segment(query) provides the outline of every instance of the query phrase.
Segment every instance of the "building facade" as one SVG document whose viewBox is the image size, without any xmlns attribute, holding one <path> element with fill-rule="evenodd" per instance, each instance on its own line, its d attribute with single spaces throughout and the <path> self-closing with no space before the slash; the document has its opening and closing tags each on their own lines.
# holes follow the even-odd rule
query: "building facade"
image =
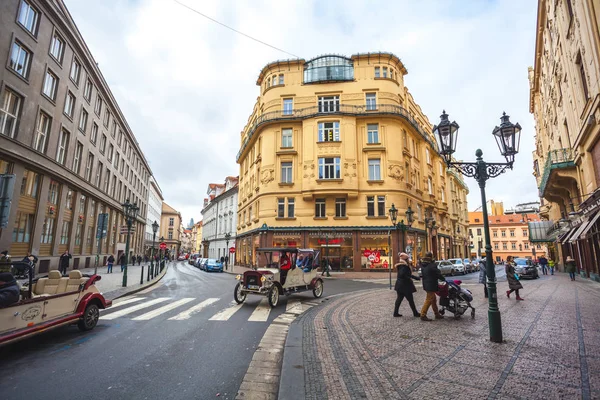
<svg viewBox="0 0 600 400">
<path fill-rule="evenodd" d="M 139 254 L 143 250 L 150 168 L 126 120 L 63 1 L 8 0 L 0 2 L 0 61 L 5 68 L 0 69 L 0 174 L 14 175 L 16 180 L 7 227 L 0 229 L 0 248 L 7 249 L 15 259 L 32 252 L 39 257 L 38 270 L 42 272 L 58 268 L 58 257 L 67 249 L 73 254 L 72 269 L 93 266 L 95 254 L 99 254 L 101 263 L 112 253 L 118 258 L 125 249 L 125 235 L 121 234 L 124 221 L 121 204 L 127 199 L 141 208 L 134 225 L 131 240 L 131 253 Z M 109 214 L 105 239 L 97 240 L 98 215 Z"/>
<path fill-rule="evenodd" d="M 176 257 L 180 253 L 181 245 L 181 237 L 183 233 L 183 228 L 181 214 L 176 210 L 163 201 L 161 210 L 160 237 L 166 245 L 170 255 Z"/>
<path fill-rule="evenodd" d="M 163 198 L 161 189 L 153 176 L 150 176 L 148 188 L 148 200 L 147 198 L 148 210 L 146 219 L 145 234 L 145 250 L 147 255 L 150 257 L 154 239 L 154 251 L 157 252 L 158 248 L 157 242 L 160 237 L 161 218 Z M 155 237 L 152 225 L 156 222 L 159 226 Z"/>
<path fill-rule="evenodd" d="M 222 257 L 229 257 L 229 265 L 233 265 L 236 261 L 235 254 L 230 254 L 228 248 L 235 245 L 238 199 L 238 177 L 226 177 L 224 184 L 209 184 L 207 192 L 208 197 L 204 199 L 204 205 L 202 211 L 203 221 L 202 236 L 203 257 L 219 259 Z"/>
<path fill-rule="evenodd" d="M 201 254 L 202 254 L 202 233 L 203 221 L 200 221 L 194 224 L 193 235 L 194 253 Z"/>
<path fill-rule="evenodd" d="M 390 252 L 403 248 L 419 259 L 429 248 L 440 258 L 468 255 L 467 224 L 467 187 L 459 174 L 447 170 L 437 151 L 431 125 L 403 83 L 407 70 L 398 57 L 389 53 L 367 53 L 349 57 L 326 55 L 307 61 L 301 59 L 271 62 L 263 68 L 256 83 L 261 92 L 241 136 L 241 144 L 237 159 L 240 169 L 236 255 L 239 265 L 257 265 L 256 249 L 260 247 L 305 247 L 320 250 L 334 270 L 351 270 L 384 269 L 391 263 Z M 416 221 L 406 233 L 392 229 L 388 211 L 393 203 L 399 211 L 398 221 L 406 220 L 405 213 L 410 205 Z"/>
<path fill-rule="evenodd" d="M 534 259 L 543 255 L 547 255 L 546 246 L 540 243 L 535 243 L 530 240 L 529 223 L 540 221 L 540 216 L 536 213 L 523 213 L 524 214 L 489 215 L 488 219 L 490 231 L 492 250 L 494 261 L 498 263 L 506 260 L 508 256 L 520 257 Z M 481 258 L 485 257 L 485 239 L 482 212 L 469 212 L 469 234 L 471 238 L 471 258 L 477 257 Z"/>
<path fill-rule="evenodd" d="M 540 211 L 542 217 L 552 222 L 544 240 L 550 244 L 550 253 L 556 253 L 560 265 L 569 254 L 574 257 L 583 275 L 599 279 L 600 257 L 600 207 L 598 187 L 600 180 L 600 2 L 592 0 L 563 0 L 559 1 L 539 0 L 536 35 L 535 66 L 529 69 L 530 91 L 530 112 L 534 114 L 536 122 L 536 148 L 533 154 L 534 161 L 533 168 L 537 182 L 542 205 Z"/>
</svg>

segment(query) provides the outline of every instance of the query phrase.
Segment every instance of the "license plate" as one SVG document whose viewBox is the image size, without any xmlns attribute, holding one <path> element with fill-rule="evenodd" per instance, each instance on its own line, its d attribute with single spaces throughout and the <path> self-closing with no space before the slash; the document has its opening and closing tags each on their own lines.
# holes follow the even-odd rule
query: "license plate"
<svg viewBox="0 0 600 400">
<path fill-rule="evenodd" d="M 257 285 L 248 285 L 248 287 L 247 285 L 248 289 L 253 289 L 258 290 L 259 288 L 259 286 Z"/>
</svg>

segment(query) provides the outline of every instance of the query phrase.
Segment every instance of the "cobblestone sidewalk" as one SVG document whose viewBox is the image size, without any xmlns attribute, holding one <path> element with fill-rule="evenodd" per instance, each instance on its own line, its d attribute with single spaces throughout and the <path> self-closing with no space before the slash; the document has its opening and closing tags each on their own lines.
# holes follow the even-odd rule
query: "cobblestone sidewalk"
<svg viewBox="0 0 600 400">
<path fill-rule="evenodd" d="M 600 292 L 593 282 L 571 282 L 564 274 L 523 282 L 522 295 L 526 301 L 518 302 L 505 296 L 506 282 L 499 282 L 498 289 L 505 344 L 490 343 L 487 321 L 487 304 L 481 289 L 468 287 L 474 292 L 475 319 L 465 316 L 458 320 L 447 317 L 443 320 L 425 322 L 413 317 L 405 301 L 401 307 L 402 318 L 392 317 L 395 292 L 388 289 L 374 290 L 340 297 L 303 315 L 296 323 L 302 324 L 302 344 L 306 399 L 448 399 L 452 398 L 481 399 L 585 399 L 600 398 Z M 424 303 L 424 292 L 420 289 L 415 295 L 418 308 Z"/>
</svg>

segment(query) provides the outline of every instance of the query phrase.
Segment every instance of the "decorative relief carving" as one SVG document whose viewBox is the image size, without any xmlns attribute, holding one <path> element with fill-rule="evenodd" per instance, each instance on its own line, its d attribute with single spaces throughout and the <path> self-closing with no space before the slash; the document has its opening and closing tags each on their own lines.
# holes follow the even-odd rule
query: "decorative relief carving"
<svg viewBox="0 0 600 400">
<path fill-rule="evenodd" d="M 316 104 L 317 100 L 316 96 L 306 96 L 304 97 L 295 97 L 294 100 L 295 103 L 311 103 L 311 102 Z"/>
<path fill-rule="evenodd" d="M 342 94 L 341 96 L 341 100 L 362 100 L 364 97 L 364 95 L 362 94 Z"/>
<path fill-rule="evenodd" d="M 270 168 L 269 168 L 262 170 L 261 179 L 261 183 L 263 183 L 265 185 L 269 183 L 274 180 L 274 170 Z"/>
<path fill-rule="evenodd" d="M 281 104 L 281 100 L 277 99 L 273 100 L 272 100 L 264 104 L 265 108 L 269 108 L 275 106 L 277 106 Z"/>
<path fill-rule="evenodd" d="M 313 160 L 309 160 L 304 164 L 303 169 L 306 171 L 304 175 L 302 176 L 305 178 L 313 178 L 315 177 L 314 170 L 315 166 L 313 162 Z"/>
<path fill-rule="evenodd" d="M 403 174 L 404 169 L 405 168 L 398 164 L 392 164 L 388 167 L 389 173 L 388 171 L 388 176 L 396 180 L 403 181 L 404 179 L 404 172 Z"/>
<path fill-rule="evenodd" d="M 377 96 L 378 94 L 379 99 L 389 99 L 393 100 L 398 101 L 398 97 L 396 94 L 389 92 L 378 92 Z"/>
</svg>

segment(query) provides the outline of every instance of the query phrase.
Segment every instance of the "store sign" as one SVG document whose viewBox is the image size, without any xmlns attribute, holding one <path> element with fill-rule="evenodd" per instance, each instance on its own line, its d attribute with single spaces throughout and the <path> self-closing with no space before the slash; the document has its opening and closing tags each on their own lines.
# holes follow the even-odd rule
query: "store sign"
<svg viewBox="0 0 600 400">
<path fill-rule="evenodd" d="M 334 237 L 337 238 L 352 238 L 352 232 L 338 232 L 324 231 L 322 232 L 309 232 L 309 237 L 314 238 Z"/>
<path fill-rule="evenodd" d="M 301 238 L 301 232 L 274 232 L 273 235 L 273 237 L 282 238 Z"/>
<path fill-rule="evenodd" d="M 323 245 L 329 245 L 342 244 L 344 243 L 344 239 L 340 238 L 333 238 L 331 239 L 318 239 L 318 244 Z"/>
<path fill-rule="evenodd" d="M 584 209 L 583 210 L 583 214 L 586 215 L 592 212 L 598 208 L 599 206 L 600 208 L 600 198 L 597 199 Z"/>
</svg>

